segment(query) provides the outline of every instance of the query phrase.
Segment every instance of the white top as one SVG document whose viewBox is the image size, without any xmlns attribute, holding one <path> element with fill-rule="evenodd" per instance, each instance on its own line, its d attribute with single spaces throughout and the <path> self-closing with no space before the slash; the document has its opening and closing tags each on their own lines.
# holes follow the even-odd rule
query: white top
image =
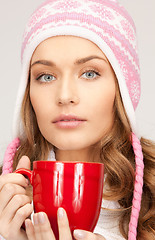
<svg viewBox="0 0 155 240">
<path fill-rule="evenodd" d="M 107 240 L 122 240 L 126 239 L 121 235 L 119 228 L 119 220 L 122 212 L 116 209 L 120 209 L 120 204 L 119 206 L 118 202 L 112 201 L 103 200 L 102 202 L 102 206 L 98 222 L 94 230 L 94 233 L 97 233 L 101 235 Z"/>
</svg>

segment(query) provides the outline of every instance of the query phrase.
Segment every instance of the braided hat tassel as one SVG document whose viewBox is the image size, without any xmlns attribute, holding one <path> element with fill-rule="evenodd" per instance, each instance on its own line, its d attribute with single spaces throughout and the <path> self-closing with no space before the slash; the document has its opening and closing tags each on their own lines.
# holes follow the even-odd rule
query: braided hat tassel
<svg viewBox="0 0 155 240">
<path fill-rule="evenodd" d="M 12 172 L 13 168 L 13 162 L 14 156 L 17 150 L 20 145 L 20 141 L 19 138 L 15 138 L 8 146 L 5 153 L 3 162 L 3 166 L 2 175 L 7 174 Z"/>
<path fill-rule="evenodd" d="M 135 155 L 136 171 L 135 176 L 135 180 L 133 197 L 132 208 L 130 221 L 129 226 L 128 240 L 136 240 L 137 233 L 137 229 L 139 214 L 141 206 L 142 193 L 143 189 L 143 178 L 144 166 L 142 149 L 141 144 L 137 136 L 133 133 L 132 134 L 132 144 Z"/>
</svg>

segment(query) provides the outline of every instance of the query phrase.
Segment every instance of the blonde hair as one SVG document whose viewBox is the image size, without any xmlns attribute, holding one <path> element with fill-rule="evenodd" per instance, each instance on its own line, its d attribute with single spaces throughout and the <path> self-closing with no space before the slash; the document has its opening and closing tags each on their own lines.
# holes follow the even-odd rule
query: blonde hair
<svg viewBox="0 0 155 240">
<path fill-rule="evenodd" d="M 99 152 L 101 161 L 104 163 L 107 174 L 106 182 L 109 187 L 102 197 L 105 199 L 118 201 L 121 206 L 123 207 L 122 214 L 120 221 L 120 230 L 123 236 L 127 239 L 127 235 L 132 203 L 135 171 L 135 157 L 130 139 L 131 135 L 131 129 L 122 101 L 118 85 L 118 82 L 116 85 L 116 95 L 114 107 L 114 122 L 112 128 L 102 139 L 95 147 L 95 150 Z M 137 239 L 144 239 L 148 240 L 153 238 L 155 232 L 154 225 L 155 220 L 154 215 L 155 205 L 154 201 L 155 165 L 155 143 L 154 143 L 141 137 L 141 143 L 143 151 L 145 168 L 144 171 L 144 183 L 142 201 L 142 205 L 139 218 Z M 29 79 L 22 105 L 21 115 L 26 136 L 25 139 L 21 139 L 21 145 L 16 154 L 14 160 L 13 169 L 15 170 L 19 160 L 23 155 L 27 155 L 30 159 L 32 164 L 34 160 L 42 159 L 43 160 L 47 159 L 50 150 L 52 146 L 42 135 L 38 127 L 36 118 L 30 100 L 30 96 L 29 92 L 30 88 L 30 81 Z"/>
</svg>

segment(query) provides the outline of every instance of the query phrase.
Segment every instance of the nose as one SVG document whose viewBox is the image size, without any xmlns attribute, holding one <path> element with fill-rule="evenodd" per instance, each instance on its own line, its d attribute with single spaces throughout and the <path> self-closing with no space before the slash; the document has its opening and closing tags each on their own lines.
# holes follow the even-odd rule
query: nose
<svg viewBox="0 0 155 240">
<path fill-rule="evenodd" d="M 74 80 L 70 80 L 69 77 L 67 77 L 61 80 L 60 81 L 58 86 L 56 101 L 59 106 L 64 105 L 77 105 L 79 102 L 78 89 L 77 85 Z"/>
</svg>

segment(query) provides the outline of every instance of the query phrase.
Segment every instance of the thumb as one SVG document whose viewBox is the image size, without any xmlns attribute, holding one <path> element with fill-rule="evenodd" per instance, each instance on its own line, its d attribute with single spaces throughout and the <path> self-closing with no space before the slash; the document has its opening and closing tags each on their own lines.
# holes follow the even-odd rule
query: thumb
<svg viewBox="0 0 155 240">
<path fill-rule="evenodd" d="M 16 169 L 23 168 L 30 169 L 30 164 L 31 166 L 30 159 L 26 156 L 22 156 L 22 157 L 19 161 Z"/>
</svg>

